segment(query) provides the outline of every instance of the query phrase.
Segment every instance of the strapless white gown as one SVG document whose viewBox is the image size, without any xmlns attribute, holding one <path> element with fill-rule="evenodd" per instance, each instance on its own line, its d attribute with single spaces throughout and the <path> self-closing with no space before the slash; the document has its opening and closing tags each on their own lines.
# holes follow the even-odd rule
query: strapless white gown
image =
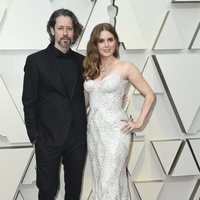
<svg viewBox="0 0 200 200">
<path fill-rule="evenodd" d="M 126 163 L 129 152 L 129 148 L 131 143 L 131 135 L 122 133 L 120 130 L 124 123 L 120 120 L 127 117 L 122 107 L 122 99 L 128 84 L 128 80 L 123 80 L 119 73 L 113 73 L 103 78 L 99 83 L 92 80 L 88 80 L 84 82 L 84 88 L 89 93 L 90 99 L 90 109 L 88 115 L 88 126 L 87 137 L 89 158 L 91 163 L 93 184 L 92 189 L 92 200 L 130 200 L 126 170 Z"/>
</svg>

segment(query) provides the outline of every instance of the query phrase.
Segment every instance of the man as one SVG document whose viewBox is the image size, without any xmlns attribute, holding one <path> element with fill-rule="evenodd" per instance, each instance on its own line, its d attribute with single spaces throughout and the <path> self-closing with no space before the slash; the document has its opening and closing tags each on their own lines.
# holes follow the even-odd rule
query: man
<svg viewBox="0 0 200 200">
<path fill-rule="evenodd" d="M 24 107 L 25 121 L 27 132 L 31 142 L 35 145 L 36 160 L 37 172 L 37 186 L 39 190 L 39 200 L 53 200 L 57 193 L 59 185 L 59 177 L 60 165 L 62 162 L 64 169 L 65 191 L 65 200 L 78 200 L 80 195 L 82 175 L 85 160 L 86 148 L 86 114 L 83 89 L 82 64 L 84 56 L 73 51 L 70 47 L 76 42 L 82 31 L 82 26 L 74 14 L 70 10 L 64 9 L 59 9 L 52 14 L 48 22 L 47 27 L 51 42 L 47 48 L 38 52 L 28 56 L 26 62 L 24 69 L 24 82 L 22 100 Z"/>
</svg>

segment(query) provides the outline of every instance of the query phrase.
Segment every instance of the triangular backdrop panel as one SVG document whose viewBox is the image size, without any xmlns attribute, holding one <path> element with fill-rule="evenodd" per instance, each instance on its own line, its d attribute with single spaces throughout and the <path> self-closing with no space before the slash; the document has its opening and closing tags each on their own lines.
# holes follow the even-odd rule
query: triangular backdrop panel
<svg viewBox="0 0 200 200">
<path fill-rule="evenodd" d="M 196 1 L 196 3 L 200 2 L 200 0 L 172 0 L 172 2 L 180 3 L 178 2 L 185 3 L 195 3 Z"/>
<path fill-rule="evenodd" d="M 46 30 L 46 25 L 49 18 L 53 10 L 51 4 L 49 0 L 42 0 L 44 1 L 36 0 L 13 0 L 11 5 L 7 12 L 5 22 L 0 35 L 0 50 L 19 49 L 39 49 L 44 48 L 48 45 L 49 41 L 49 37 Z M 21 11 L 23 6 L 23 12 Z"/>
<path fill-rule="evenodd" d="M 199 67 L 200 60 L 200 56 L 196 54 L 192 55 L 192 54 L 173 54 L 169 55 L 157 55 L 156 57 L 158 61 L 163 78 L 165 83 L 166 83 L 175 105 L 183 125 L 187 134 L 194 118 L 199 108 L 200 102 L 200 93 L 195 92 L 200 90 Z"/>
<path fill-rule="evenodd" d="M 193 44 L 198 26 L 200 17 L 200 12 L 198 7 L 193 4 L 194 5 L 192 9 L 191 9 L 188 7 L 186 7 L 190 4 L 185 4 L 184 6 L 183 3 L 181 9 L 175 9 L 171 10 L 172 15 L 178 30 L 180 34 L 184 44 L 184 47 L 185 49 L 189 47 L 190 49 Z"/>
<path fill-rule="evenodd" d="M 0 5 L 0 28 L 2 25 L 1 24 L 3 16 L 4 16 L 6 9 L 7 8 L 2 5 Z"/>
<path fill-rule="evenodd" d="M 23 196 L 19 193 L 18 194 L 16 200 L 24 200 Z"/>
<path fill-rule="evenodd" d="M 110 18 L 108 14 L 107 8 L 111 5 L 111 1 L 109 0 L 100 0 L 102 1 L 97 1 L 95 5 L 88 21 L 83 34 L 81 38 L 80 42 L 77 48 L 77 50 L 85 50 L 90 37 L 91 32 L 94 27 L 95 26 L 99 23 L 106 22 L 110 22 Z"/>
<path fill-rule="evenodd" d="M 144 39 L 142 35 L 143 35 L 141 31 L 136 18 L 135 17 L 133 8 L 131 2 L 128 0 L 116 0 L 115 3 L 115 4 L 118 8 L 118 12 L 116 18 L 116 29 L 118 33 L 120 40 L 121 43 L 122 41 L 126 49 L 146 49 L 146 45 Z M 127 30 L 129 31 L 124 31 Z"/>
<path fill-rule="evenodd" d="M 162 180 L 165 175 L 160 163 L 151 144 L 152 143 L 145 143 L 145 147 L 140 157 L 139 158 L 137 163 L 134 168 L 132 175 L 132 181 L 135 182 L 147 181 L 158 180 Z"/>
<path fill-rule="evenodd" d="M 27 171 L 25 172 L 25 176 L 22 182 L 22 186 L 20 187 L 23 187 L 23 185 L 29 185 L 33 184 L 36 180 L 36 164 L 35 155 L 33 151 L 32 153 L 32 157 L 29 158 L 31 159 L 29 164 L 28 167 Z"/>
<path fill-rule="evenodd" d="M 194 34 L 194 40 L 192 44 L 191 49 L 200 49 L 200 22 L 195 33 Z"/>
<path fill-rule="evenodd" d="M 166 16 L 161 27 L 160 32 L 158 36 L 156 44 L 155 43 L 154 48 L 155 50 L 162 49 L 183 49 L 183 42 L 179 32 L 175 23 L 174 20 L 173 16 L 172 16 L 169 11 L 166 15 Z"/>
<path fill-rule="evenodd" d="M 0 199 L 3 200 L 8 200 L 13 199 L 14 196 L 17 188 L 20 183 L 22 177 L 24 172 L 30 156 L 32 152 L 32 148 L 14 148 L 10 149 L 0 149 L 0 164 L 1 162 L 0 169 L 1 173 L 0 174 L 0 186 L 1 184 L 0 191 Z"/>
<path fill-rule="evenodd" d="M 53 0 L 55 1 L 50 1 L 52 2 L 52 6 L 54 10 L 60 9 L 61 8 L 65 8 L 71 10 L 77 17 L 80 23 L 85 27 L 85 26 L 87 22 L 93 7 L 95 3 L 95 1 L 87 0 L 88 1 L 76 0 Z"/>
<path fill-rule="evenodd" d="M 133 200 L 131 199 L 135 200 L 133 199 L 139 199 L 139 195 L 135 185 L 131 180 L 129 177 L 128 181 L 129 185 L 129 189 L 130 199 Z"/>
<path fill-rule="evenodd" d="M 164 91 L 162 87 L 161 86 L 161 82 L 154 63 L 151 56 L 150 58 L 149 56 L 149 58 L 144 69 L 142 74 L 145 79 L 151 87 L 153 89 L 154 93 L 164 93 Z"/>
<path fill-rule="evenodd" d="M 133 171 L 142 152 L 145 144 L 144 142 L 133 142 L 132 144 L 129 160 L 127 166 L 127 168 L 130 174 L 132 174 Z"/>
<path fill-rule="evenodd" d="M 173 180 L 166 180 L 159 195 L 159 200 L 200 200 L 198 199 L 190 199 L 192 193 L 196 184 L 197 180 L 196 178 L 187 176 L 189 177 L 183 177 L 179 179 Z"/>
<path fill-rule="evenodd" d="M 152 141 L 153 146 L 163 167 L 166 174 L 169 174 L 170 169 L 175 159 L 175 157 L 181 144 L 181 140 L 173 140 L 171 141 Z"/>
<path fill-rule="evenodd" d="M 187 143 L 186 142 L 179 157 L 173 171 L 172 172 L 172 176 L 178 176 L 199 175 L 199 171 L 194 159 L 194 158 L 190 149 Z"/>
<path fill-rule="evenodd" d="M 200 139 L 188 139 L 190 145 L 194 154 L 194 156 L 197 162 L 199 167 L 200 167 L 200 152 L 199 154 L 200 150 Z"/>
<path fill-rule="evenodd" d="M 28 136 L 27 135 L 26 130 L 23 119 L 22 118 L 19 113 L 15 104 L 5 84 L 4 83 L 2 78 L 0 76 L 0 97 L 1 95 L 0 102 L 0 122 L 1 120 L 0 127 L 0 135 L 5 136 L 7 137 L 10 143 L 16 143 L 25 142 L 29 142 Z"/>
<path fill-rule="evenodd" d="M 161 181 L 156 181 L 152 182 L 139 182 L 135 183 L 137 189 L 142 200 L 153 200 L 158 199 L 158 196 L 162 188 L 163 184 L 163 182 Z"/>
</svg>

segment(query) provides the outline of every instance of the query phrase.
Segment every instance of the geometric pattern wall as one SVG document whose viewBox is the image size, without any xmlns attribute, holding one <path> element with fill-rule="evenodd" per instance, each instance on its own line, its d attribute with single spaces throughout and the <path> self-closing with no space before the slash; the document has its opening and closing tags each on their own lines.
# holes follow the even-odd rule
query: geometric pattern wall
<svg viewBox="0 0 200 200">
<path fill-rule="evenodd" d="M 145 129 L 133 136 L 133 140 L 129 160 L 127 164 L 127 170 L 131 199 L 138 200 L 167 200 L 171 199 L 182 200 L 198 200 L 200 196 L 200 80 L 200 0 L 127 0 L 58 0 L 0 0 L 0 125 L 0 199 L 7 200 L 37 200 L 37 189 L 35 185 L 35 159 L 34 150 L 28 139 L 23 120 L 23 113 L 21 100 L 23 77 L 23 69 L 26 57 L 30 54 L 46 47 L 49 42 L 46 26 L 48 18 L 55 9 L 64 7 L 72 10 L 77 16 L 85 28 L 81 38 L 73 48 L 77 51 L 84 54 L 91 30 L 99 22 L 110 22 L 115 26 L 120 38 L 120 56 L 122 60 L 128 60 L 136 65 L 155 91 L 157 99 L 155 105 Z M 137 117 L 143 98 L 136 89 L 131 86 L 127 94 L 128 100 L 125 109 L 128 115 Z M 91 189 L 92 181 L 90 164 L 87 158 L 84 174 L 81 200 L 91 200 Z M 63 182 L 63 172 L 61 169 L 61 187 L 56 200 L 62 200 L 64 195 Z"/>
</svg>

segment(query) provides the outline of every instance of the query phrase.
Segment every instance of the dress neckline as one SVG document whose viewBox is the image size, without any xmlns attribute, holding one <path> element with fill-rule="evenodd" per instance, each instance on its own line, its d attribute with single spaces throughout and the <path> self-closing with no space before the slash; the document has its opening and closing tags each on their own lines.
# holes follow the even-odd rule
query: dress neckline
<svg viewBox="0 0 200 200">
<path fill-rule="evenodd" d="M 127 81 L 127 80 L 123 78 L 119 72 L 110 72 L 109 74 L 105 76 L 101 79 L 98 81 L 97 82 L 95 78 L 95 80 L 91 80 L 96 84 L 99 84 L 108 78 L 114 75 L 120 76 L 118 77 L 123 81 Z"/>
</svg>

